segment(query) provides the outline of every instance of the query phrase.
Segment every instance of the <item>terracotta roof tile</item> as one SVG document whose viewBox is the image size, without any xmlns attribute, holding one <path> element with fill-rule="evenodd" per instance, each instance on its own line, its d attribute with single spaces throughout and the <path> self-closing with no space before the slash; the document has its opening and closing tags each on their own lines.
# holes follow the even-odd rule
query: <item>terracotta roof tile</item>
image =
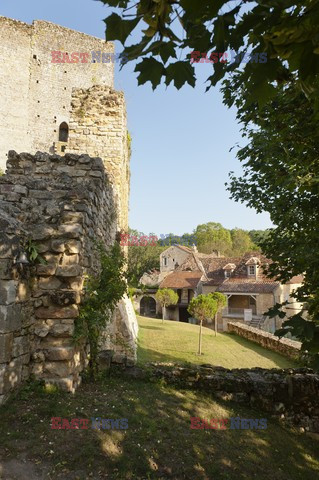
<svg viewBox="0 0 319 480">
<path fill-rule="evenodd" d="M 177 289 L 186 288 L 195 290 L 202 276 L 202 272 L 197 270 L 198 271 L 176 271 L 168 275 L 160 284 L 160 288 L 173 288 Z"/>
</svg>

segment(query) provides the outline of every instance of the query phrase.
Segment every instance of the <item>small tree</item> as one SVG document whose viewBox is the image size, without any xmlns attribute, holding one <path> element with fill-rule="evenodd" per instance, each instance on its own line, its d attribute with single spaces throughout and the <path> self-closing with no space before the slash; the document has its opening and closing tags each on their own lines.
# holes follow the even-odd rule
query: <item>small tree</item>
<svg viewBox="0 0 319 480">
<path fill-rule="evenodd" d="M 214 298 L 217 303 L 217 310 L 215 314 L 215 337 L 217 334 L 217 315 L 220 310 L 224 307 L 226 306 L 227 301 L 226 296 L 219 292 L 213 292 L 209 294 L 212 298 Z"/>
<path fill-rule="evenodd" d="M 165 308 L 170 305 L 175 305 L 178 303 L 178 299 L 179 299 L 178 295 L 174 290 L 165 288 L 163 289 L 159 289 L 156 294 L 156 298 L 157 302 L 161 305 L 162 309 L 162 323 L 164 323 L 164 320 Z"/>
<path fill-rule="evenodd" d="M 215 315 L 218 309 L 218 304 L 216 299 L 210 294 L 206 295 L 200 295 L 192 299 L 190 303 L 188 308 L 188 312 L 195 318 L 200 321 L 199 342 L 198 354 L 201 355 L 202 345 L 202 325 L 204 320 L 214 318 Z"/>
</svg>

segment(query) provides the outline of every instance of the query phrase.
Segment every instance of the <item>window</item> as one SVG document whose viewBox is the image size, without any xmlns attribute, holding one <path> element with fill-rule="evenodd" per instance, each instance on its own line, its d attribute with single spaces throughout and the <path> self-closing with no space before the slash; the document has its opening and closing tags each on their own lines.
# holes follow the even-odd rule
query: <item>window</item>
<svg viewBox="0 0 319 480">
<path fill-rule="evenodd" d="M 225 278 L 230 278 L 231 274 L 231 271 L 229 270 L 225 270 Z"/>
<path fill-rule="evenodd" d="M 59 128 L 59 141 L 62 142 L 68 142 L 69 130 L 68 124 L 66 122 L 62 122 Z"/>
<path fill-rule="evenodd" d="M 255 275 L 255 267 L 254 265 L 250 265 L 248 268 L 248 274 L 251 275 Z"/>
<path fill-rule="evenodd" d="M 166 266 L 167 266 L 167 257 L 163 257 L 163 265 Z"/>
</svg>

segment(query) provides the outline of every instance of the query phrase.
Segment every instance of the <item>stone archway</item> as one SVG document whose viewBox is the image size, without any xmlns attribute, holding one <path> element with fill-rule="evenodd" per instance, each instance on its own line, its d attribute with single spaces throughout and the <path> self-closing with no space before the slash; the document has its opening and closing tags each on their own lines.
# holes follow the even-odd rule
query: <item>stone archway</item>
<svg viewBox="0 0 319 480">
<path fill-rule="evenodd" d="M 150 296 L 143 296 L 140 301 L 140 314 L 141 316 L 152 317 L 156 317 L 156 302 L 154 298 Z"/>
</svg>

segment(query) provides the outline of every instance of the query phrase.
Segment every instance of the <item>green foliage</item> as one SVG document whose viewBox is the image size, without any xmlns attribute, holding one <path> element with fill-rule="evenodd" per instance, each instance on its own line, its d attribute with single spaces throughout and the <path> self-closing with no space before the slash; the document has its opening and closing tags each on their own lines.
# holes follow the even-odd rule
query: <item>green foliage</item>
<svg viewBox="0 0 319 480">
<path fill-rule="evenodd" d="M 245 254 L 246 252 L 259 250 L 258 249 L 258 248 L 253 242 L 248 232 L 245 231 L 241 229 L 236 228 L 232 230 L 231 229 L 232 250 L 231 255 L 235 256 L 239 256 Z"/>
<path fill-rule="evenodd" d="M 234 199 L 245 203 L 259 212 L 267 211 L 276 227 L 270 230 L 260 244 L 265 254 L 274 260 L 269 268 L 269 272 L 283 282 L 287 282 L 294 275 L 304 274 L 304 284 L 293 294 L 296 300 L 307 305 L 309 319 L 313 322 L 305 322 L 305 312 L 300 312 L 285 323 L 280 335 L 289 332 L 303 342 L 303 348 L 314 354 L 319 351 L 319 262 L 318 241 L 319 219 L 319 135 L 318 124 L 313 115 L 314 111 L 304 94 L 300 93 L 298 86 L 293 83 L 288 87 L 282 87 L 273 101 L 268 103 L 261 111 L 256 105 L 247 110 L 244 101 L 237 96 L 238 90 L 243 88 L 238 77 L 237 88 L 233 85 L 232 94 L 238 105 L 238 117 L 244 126 L 243 130 L 248 139 L 248 144 L 239 150 L 237 155 L 243 166 L 243 176 L 236 178 L 232 173 L 229 189 Z M 281 318 L 285 318 L 285 313 L 281 310 Z"/>
<path fill-rule="evenodd" d="M 87 340 L 90 346 L 90 359 L 89 364 L 91 375 L 95 378 L 98 372 L 97 359 L 99 341 L 102 332 L 110 319 L 113 312 L 118 302 L 127 291 L 127 285 L 124 271 L 126 263 L 124 256 L 118 243 L 116 243 L 108 252 L 102 244 L 97 244 L 96 248 L 100 261 L 100 271 L 98 275 L 91 276 L 87 277 L 85 287 L 86 291 L 86 295 L 80 309 L 80 315 L 76 322 L 75 329 L 74 339 L 76 343 L 82 344 Z"/>
<path fill-rule="evenodd" d="M 164 324 L 165 307 L 172 305 L 176 305 L 178 303 L 179 297 L 177 293 L 173 290 L 171 289 L 165 288 L 163 289 L 158 289 L 155 296 L 156 300 L 162 307 L 162 320 Z"/>
<path fill-rule="evenodd" d="M 24 251 L 25 249 L 28 259 L 28 261 L 32 264 L 47 264 L 47 263 L 43 257 L 39 254 L 38 249 L 35 243 L 30 239 L 28 239 L 25 244 L 24 247 Z"/>
<path fill-rule="evenodd" d="M 155 296 L 157 301 L 162 307 L 166 307 L 171 305 L 175 305 L 178 303 L 178 299 L 179 299 L 178 295 L 174 290 L 165 288 L 163 289 L 158 289 Z"/>
<path fill-rule="evenodd" d="M 193 317 L 201 322 L 201 323 L 206 320 L 214 318 L 214 317 L 218 310 L 218 300 L 210 294 L 204 295 L 203 294 L 193 298 L 189 304 L 188 311 Z"/>
<path fill-rule="evenodd" d="M 211 222 L 206 224 L 198 225 L 195 231 L 196 236 L 197 240 L 197 247 L 200 252 L 208 254 L 213 252 L 214 250 L 218 250 L 223 254 L 227 254 L 231 251 L 232 245 L 231 233 L 226 229 L 219 223 Z"/>
<path fill-rule="evenodd" d="M 133 299 L 135 294 L 137 290 L 137 289 L 133 287 L 129 287 L 128 290 L 128 295 L 131 300 Z"/>
<path fill-rule="evenodd" d="M 270 232 L 270 229 L 266 230 L 252 230 L 248 232 L 249 236 L 250 236 L 251 240 L 256 246 L 260 247 L 265 239 L 267 238 Z"/>
<path fill-rule="evenodd" d="M 215 297 L 210 294 L 204 295 L 202 294 L 192 299 L 189 305 L 188 310 L 189 313 L 200 322 L 198 355 L 202 355 L 202 326 L 204 321 L 209 319 L 213 319 L 222 303 L 222 297 Z"/>
<path fill-rule="evenodd" d="M 208 294 L 210 296 L 216 301 L 217 305 L 217 309 L 216 313 L 226 306 L 227 302 L 227 299 L 225 295 L 219 292 L 213 292 Z"/>
<path fill-rule="evenodd" d="M 128 61 L 141 60 L 135 70 L 140 73 L 138 80 L 139 84 L 151 81 L 153 89 L 160 84 L 163 77 L 167 86 L 172 80 L 177 88 L 181 88 L 185 83 L 195 86 L 195 72 L 189 57 L 184 60 L 180 60 L 182 52 L 222 52 L 233 50 L 239 53 L 248 51 L 254 54 L 263 52 L 267 54 L 267 63 L 241 62 L 243 84 L 250 93 L 245 99 L 246 105 L 256 100 L 261 107 L 276 95 L 276 85 L 290 80 L 293 73 L 297 76 L 299 87 L 318 104 L 319 42 L 319 0 L 277 0 L 252 2 L 247 6 L 247 0 L 239 0 L 235 6 L 228 0 L 202 0 L 198 1 L 184 0 L 141 0 L 137 2 L 130 0 L 125 1 L 101 0 L 105 4 L 116 9 L 117 13 L 112 13 L 105 21 L 107 26 L 106 33 L 106 40 L 119 40 L 125 45 L 124 52 Z M 207 90 L 238 68 L 239 64 L 234 62 L 220 63 L 213 63 L 213 74 L 208 77 Z M 137 44 L 130 44 L 130 34 L 137 27 L 141 32 L 141 37 Z"/>
<path fill-rule="evenodd" d="M 197 226 L 195 233 L 197 240 L 197 247 L 199 252 L 209 254 L 217 250 L 223 255 L 228 256 L 239 256 L 249 251 L 255 251 L 259 249 L 253 242 L 248 232 L 241 229 L 236 228 L 232 230 L 225 229 L 220 223 L 211 222 Z"/>
</svg>

